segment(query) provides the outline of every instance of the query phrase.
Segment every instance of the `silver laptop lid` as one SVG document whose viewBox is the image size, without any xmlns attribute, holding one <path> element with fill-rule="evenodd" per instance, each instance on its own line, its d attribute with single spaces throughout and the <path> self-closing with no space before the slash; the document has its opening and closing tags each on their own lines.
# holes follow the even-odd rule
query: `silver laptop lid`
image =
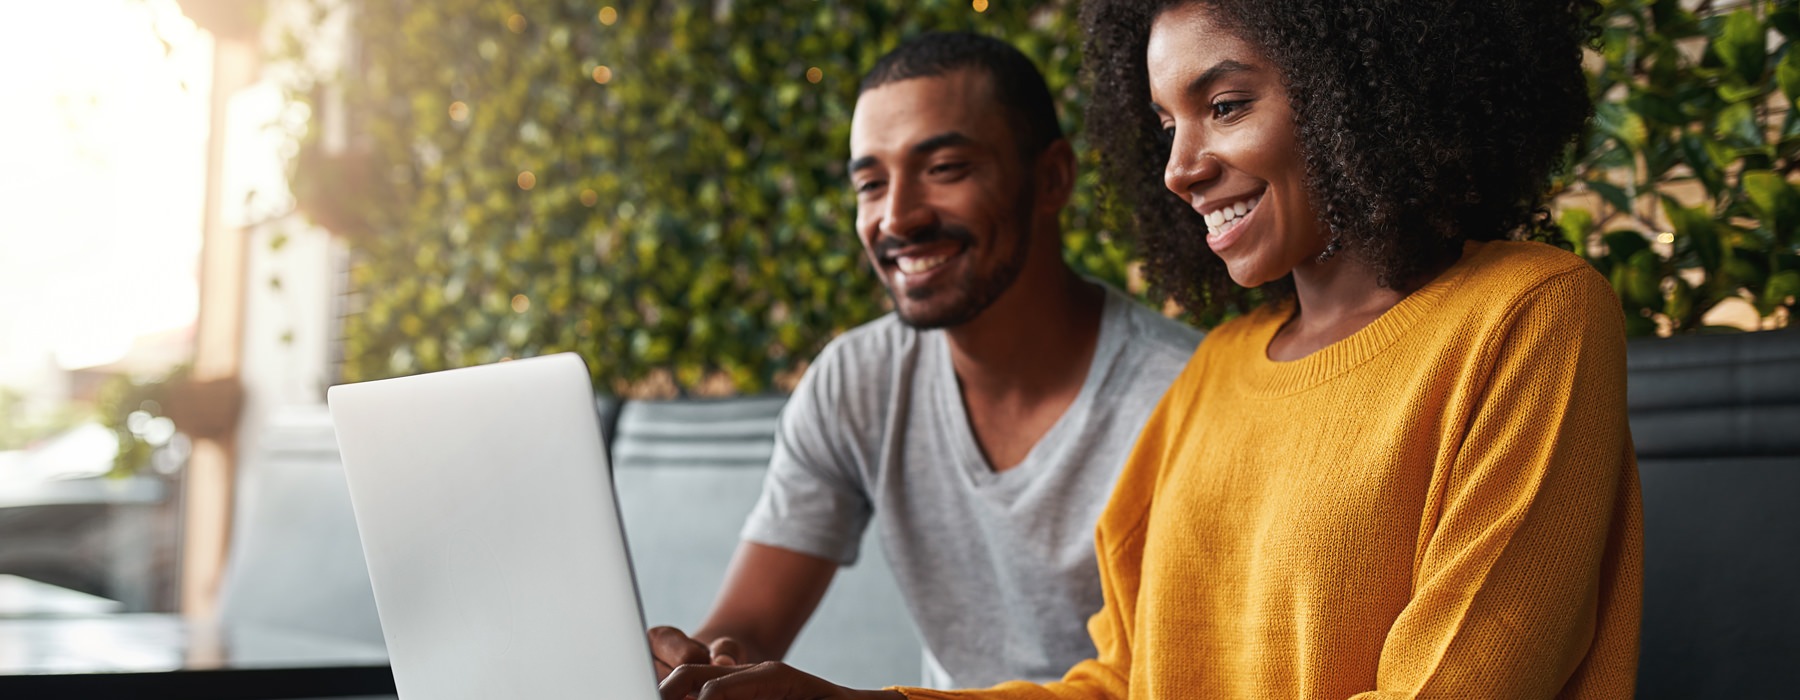
<svg viewBox="0 0 1800 700">
<path fill-rule="evenodd" d="M 576 354 L 558 355 L 331 388 L 327 395 L 399 695 L 408 700 L 499 698 L 657 700 L 656 680 L 599 428 L 588 372 Z"/>
</svg>

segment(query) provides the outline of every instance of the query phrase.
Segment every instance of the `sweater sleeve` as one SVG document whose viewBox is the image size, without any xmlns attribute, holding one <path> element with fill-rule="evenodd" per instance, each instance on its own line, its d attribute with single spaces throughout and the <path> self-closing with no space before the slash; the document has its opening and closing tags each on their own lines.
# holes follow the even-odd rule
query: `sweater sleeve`
<svg viewBox="0 0 1800 700">
<path fill-rule="evenodd" d="M 1088 629 L 1098 656 L 1078 663 L 1059 681 L 1040 685 L 1021 681 L 1008 682 L 983 690 L 945 691 L 898 687 L 892 688 L 913 700 L 1124 700 L 1129 697 L 1134 631 L 1142 568 L 1147 520 L 1164 465 L 1173 457 L 1174 444 L 1180 439 L 1181 422 L 1192 402 L 1196 365 L 1191 362 L 1159 403 L 1145 425 L 1096 527 L 1096 548 L 1104 605 L 1088 620 Z"/>
<path fill-rule="evenodd" d="M 1462 384 L 1475 401 L 1466 426 L 1444 426 L 1447 441 L 1461 441 L 1447 472 L 1439 474 L 1424 517 L 1414 568 L 1414 594 L 1390 629 L 1380 654 L 1375 690 L 1353 696 L 1356 700 L 1474 695 L 1505 698 L 1631 697 L 1633 663 L 1618 663 L 1625 656 L 1635 656 L 1641 573 L 1641 531 L 1635 463 L 1626 419 L 1623 329 L 1616 298 L 1601 278 L 1585 267 L 1547 279 L 1519 303 L 1469 369 L 1487 378 Z"/>
</svg>

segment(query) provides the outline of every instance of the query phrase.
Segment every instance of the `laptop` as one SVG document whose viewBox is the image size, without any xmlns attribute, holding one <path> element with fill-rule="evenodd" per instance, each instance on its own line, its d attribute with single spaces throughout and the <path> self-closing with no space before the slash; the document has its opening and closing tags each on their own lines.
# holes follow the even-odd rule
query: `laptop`
<svg viewBox="0 0 1800 700">
<path fill-rule="evenodd" d="M 656 677 L 601 435 L 588 371 L 578 355 L 564 354 L 330 388 L 328 400 L 399 696 L 404 700 L 479 698 L 658 700 Z"/>
</svg>

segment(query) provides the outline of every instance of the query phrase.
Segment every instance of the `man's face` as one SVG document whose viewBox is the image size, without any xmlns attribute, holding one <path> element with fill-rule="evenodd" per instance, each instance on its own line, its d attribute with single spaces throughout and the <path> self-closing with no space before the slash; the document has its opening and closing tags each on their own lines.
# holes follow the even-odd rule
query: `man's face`
<svg viewBox="0 0 1800 700">
<path fill-rule="evenodd" d="M 1032 182 L 1005 112 L 994 96 L 987 73 L 960 69 L 943 75 L 896 81 L 863 93 L 857 103 L 851 128 L 851 182 L 857 197 L 857 231 L 873 266 L 887 288 L 901 320 L 917 328 L 951 327 L 973 319 L 1012 285 L 1028 257 L 1033 209 Z"/>
</svg>

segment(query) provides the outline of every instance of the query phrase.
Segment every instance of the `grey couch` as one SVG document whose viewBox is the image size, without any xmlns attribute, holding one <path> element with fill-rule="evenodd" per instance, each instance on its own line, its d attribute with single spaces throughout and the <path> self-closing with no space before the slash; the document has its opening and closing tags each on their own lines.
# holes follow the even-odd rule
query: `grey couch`
<svg viewBox="0 0 1800 700">
<path fill-rule="evenodd" d="M 1645 528 L 1644 608 L 1637 697 L 1661 699 L 1796 697 L 1800 690 L 1800 329 L 1759 333 L 1634 341 L 1629 348 L 1629 411 L 1642 482 Z"/>
<path fill-rule="evenodd" d="M 1645 598 L 1638 697 L 1650 699 L 1790 697 L 1800 685 L 1800 452 L 1800 330 L 1636 341 L 1629 346 L 1629 416 L 1640 461 L 1645 517 Z M 646 616 L 650 623 L 694 627 L 710 605 L 744 519 L 758 495 L 782 398 L 599 404 Z M 245 484 L 254 511 L 241 527 L 223 611 L 229 615 L 366 638 L 379 634 L 334 449 L 316 438 L 272 440 L 258 477 Z M 917 681 L 921 664 L 916 635 L 878 547 L 868 542 L 862 563 L 842 573 L 788 658 L 797 666 L 842 683 L 864 687 Z"/>
<path fill-rule="evenodd" d="M 760 492 L 762 476 L 772 451 L 775 420 L 785 399 L 766 397 L 722 401 L 618 402 L 600 398 L 599 413 L 612 457 L 615 485 L 647 621 L 693 629 L 709 608 L 736 543 L 738 530 Z M 329 419 L 321 410 L 311 415 L 288 415 L 245 465 L 233 546 L 221 597 L 220 614 L 226 620 L 277 626 L 380 643 L 382 636 Z M 788 657 L 795 665 L 841 683 L 868 687 L 918 682 L 922 661 L 917 636 L 879 550 L 871 541 L 861 562 L 841 573 Z"/>
<path fill-rule="evenodd" d="M 711 401 L 633 402 L 624 404 L 609 435 L 615 484 L 646 617 L 650 625 L 668 624 L 692 631 L 709 609 L 737 540 L 736 535 L 757 498 L 772 450 L 776 418 L 785 399 L 777 397 Z M 915 630 L 870 528 L 859 563 L 838 573 L 828 594 L 786 658 L 788 662 L 811 673 L 854 688 L 917 683 L 921 680 L 921 652 Z"/>
</svg>

